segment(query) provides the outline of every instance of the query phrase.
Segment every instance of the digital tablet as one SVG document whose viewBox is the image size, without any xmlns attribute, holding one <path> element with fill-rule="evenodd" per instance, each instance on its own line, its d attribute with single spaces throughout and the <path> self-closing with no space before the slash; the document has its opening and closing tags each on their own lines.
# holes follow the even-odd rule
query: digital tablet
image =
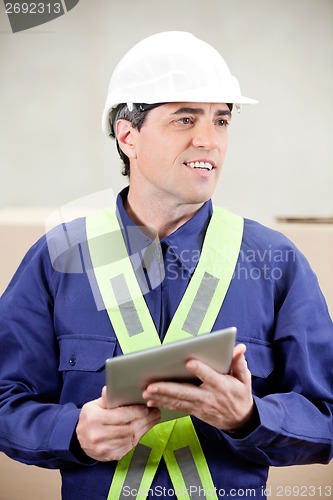
<svg viewBox="0 0 333 500">
<path fill-rule="evenodd" d="M 188 382 L 196 384 L 202 383 L 186 369 L 185 364 L 189 359 L 197 359 L 202 361 L 212 368 L 220 373 L 229 373 L 237 330 L 235 326 L 225 329 L 216 331 L 188 339 L 108 359 L 106 363 L 106 379 L 108 408 L 114 408 L 120 406 L 136 404 L 143 404 L 147 403 L 142 397 L 142 392 L 150 383 L 160 381 L 167 381 Z M 161 422 L 186 415 L 183 412 L 172 410 L 161 409 Z"/>
</svg>

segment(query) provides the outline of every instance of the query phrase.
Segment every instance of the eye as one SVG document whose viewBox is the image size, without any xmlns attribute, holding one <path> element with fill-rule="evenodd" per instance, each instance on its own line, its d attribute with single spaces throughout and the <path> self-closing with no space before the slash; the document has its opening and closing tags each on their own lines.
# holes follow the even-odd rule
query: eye
<svg viewBox="0 0 333 500">
<path fill-rule="evenodd" d="M 179 119 L 178 118 L 177 123 L 184 125 L 188 125 L 193 124 L 193 122 L 192 118 L 188 117 L 183 117 Z"/>
<path fill-rule="evenodd" d="M 225 119 L 220 119 L 217 121 L 217 125 L 221 127 L 227 127 L 229 125 L 229 121 Z"/>
</svg>

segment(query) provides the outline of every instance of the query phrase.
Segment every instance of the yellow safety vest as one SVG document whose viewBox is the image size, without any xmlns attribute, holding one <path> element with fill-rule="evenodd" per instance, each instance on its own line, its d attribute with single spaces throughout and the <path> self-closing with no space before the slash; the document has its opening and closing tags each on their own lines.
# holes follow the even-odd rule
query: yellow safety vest
<svg viewBox="0 0 333 500">
<path fill-rule="evenodd" d="M 88 246 L 94 274 L 101 296 L 120 345 L 124 354 L 160 345 L 160 340 L 134 271 L 123 237 L 119 237 L 121 229 L 114 209 L 108 209 L 88 217 L 86 223 Z M 127 497 L 129 491 L 137 491 L 136 498 L 146 498 L 148 492 L 161 459 L 164 458 L 176 494 L 179 499 L 195 498 L 189 493 L 196 490 L 199 498 L 217 499 L 214 484 L 201 445 L 190 417 L 186 416 L 156 425 L 143 436 L 137 446 L 123 457 L 117 464 L 107 500 L 121 499 Z M 163 344 L 206 333 L 212 329 L 231 281 L 238 258 L 243 232 L 243 218 L 215 206 L 212 217 L 207 230 L 198 264 L 164 338 Z M 115 251 L 118 259 L 109 258 Z"/>
</svg>

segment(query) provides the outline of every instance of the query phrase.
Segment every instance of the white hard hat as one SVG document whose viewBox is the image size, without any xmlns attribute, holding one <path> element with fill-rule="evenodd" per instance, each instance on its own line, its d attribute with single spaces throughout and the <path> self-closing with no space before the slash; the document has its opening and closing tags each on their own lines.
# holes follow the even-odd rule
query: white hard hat
<svg viewBox="0 0 333 500">
<path fill-rule="evenodd" d="M 186 32 L 171 31 L 156 34 L 144 39 L 131 48 L 120 61 L 112 74 L 102 120 L 102 126 L 104 133 L 108 136 L 112 134 L 109 117 L 110 112 L 120 104 L 127 104 L 131 110 L 134 103 L 154 104 L 172 102 L 213 102 L 239 105 L 244 104 L 257 104 L 256 100 L 241 95 L 240 87 L 238 81 L 231 73 L 226 63 L 220 54 L 211 46 L 207 43 Z"/>
</svg>

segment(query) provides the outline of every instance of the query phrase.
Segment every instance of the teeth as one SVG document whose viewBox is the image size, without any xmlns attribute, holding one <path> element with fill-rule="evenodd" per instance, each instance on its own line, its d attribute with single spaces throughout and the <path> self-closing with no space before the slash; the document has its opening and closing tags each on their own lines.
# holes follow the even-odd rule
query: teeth
<svg viewBox="0 0 333 500">
<path fill-rule="evenodd" d="M 190 162 L 185 164 L 191 168 L 197 168 L 207 170 L 212 170 L 213 167 L 211 163 L 207 162 L 201 162 L 198 161 L 194 162 Z"/>
</svg>

